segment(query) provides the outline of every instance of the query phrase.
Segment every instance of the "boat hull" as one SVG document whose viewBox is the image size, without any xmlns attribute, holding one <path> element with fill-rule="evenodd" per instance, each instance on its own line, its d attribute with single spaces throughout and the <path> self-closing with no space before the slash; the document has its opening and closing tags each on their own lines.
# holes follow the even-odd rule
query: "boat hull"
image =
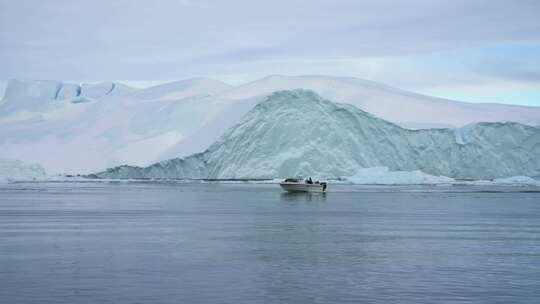
<svg viewBox="0 0 540 304">
<path fill-rule="evenodd" d="M 289 192 L 318 192 L 320 193 L 325 192 L 325 187 L 321 184 L 317 184 L 297 183 L 284 182 L 280 183 L 280 185 L 283 189 Z"/>
</svg>

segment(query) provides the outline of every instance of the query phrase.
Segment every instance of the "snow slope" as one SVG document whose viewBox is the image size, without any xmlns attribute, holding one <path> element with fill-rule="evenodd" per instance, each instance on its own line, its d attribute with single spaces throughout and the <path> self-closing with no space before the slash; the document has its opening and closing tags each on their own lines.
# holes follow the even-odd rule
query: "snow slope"
<svg viewBox="0 0 540 304">
<path fill-rule="evenodd" d="M 122 164 L 145 166 L 161 160 L 188 156 L 206 149 L 256 105 L 275 90 L 301 88 L 312 89 L 325 98 L 354 105 L 402 126 L 460 126 L 481 121 L 503 121 L 512 120 L 524 123 L 540 124 L 540 108 L 487 104 L 473 104 L 456 102 L 418 95 L 360 79 L 319 76 L 271 76 L 240 86 L 232 87 L 219 81 L 203 78 L 195 78 L 166 84 L 140 90 L 134 90 L 117 83 L 104 83 L 89 85 L 70 84 L 53 81 L 9 81 L 5 97 L 0 103 L 0 157 L 20 159 L 24 161 L 41 163 L 48 172 L 72 174 L 94 172 Z M 463 131 L 463 139 L 469 134 Z"/>
<path fill-rule="evenodd" d="M 23 162 L 19 160 L 8 159 L 4 159 L 0 158 L 0 182 L 5 182 L 21 180 L 27 181 L 32 180 L 38 178 L 44 178 L 46 175 L 45 171 L 40 165 L 36 164 L 28 164 Z"/>
<path fill-rule="evenodd" d="M 209 92 L 218 92 L 229 87 L 221 82 L 202 79 L 184 81 L 137 91 L 114 95 L 114 90 L 98 98 L 99 93 L 105 93 L 108 87 L 104 85 L 74 87 L 55 82 L 41 82 L 23 83 L 11 80 L 6 97 L 7 103 L 0 104 L 0 111 L 12 110 L 11 104 L 19 106 L 7 116 L 0 116 L 0 157 L 15 158 L 42 164 L 48 172 L 74 174 L 84 172 L 90 172 L 125 163 L 144 165 L 163 159 L 162 154 L 200 128 L 223 108 L 224 104 L 219 104 L 210 98 Z M 62 96 L 87 98 L 86 102 L 64 102 L 58 98 L 57 90 Z M 207 146 L 200 147 L 194 144 L 194 150 L 188 150 L 188 154 L 202 150 Z M 47 106 L 41 107 L 41 102 Z"/>
<path fill-rule="evenodd" d="M 354 105 L 360 109 L 407 128 L 458 127 L 477 122 L 503 122 L 510 121 L 533 125 L 538 125 L 540 121 L 540 107 L 530 107 L 488 103 L 470 103 L 448 100 L 409 92 L 374 82 L 355 78 L 320 76 L 287 76 L 273 75 L 238 87 L 225 93 L 222 97 L 236 99 L 269 94 L 276 91 L 302 88 L 312 90 L 324 98 L 331 100 Z"/>
<path fill-rule="evenodd" d="M 432 175 L 456 178 L 489 179 L 521 175 L 540 177 L 540 132 L 538 128 L 515 123 L 480 123 L 468 128 L 465 142 L 458 132 L 448 129 L 409 130 L 383 120 L 350 105 L 333 103 L 320 97 L 312 91 L 295 90 L 275 92 L 248 113 L 237 125 L 225 132 L 223 136 L 205 151 L 185 158 L 178 158 L 161 162 L 145 168 L 123 166 L 110 169 L 96 175 L 103 178 L 271 178 L 300 175 L 333 178 L 355 175 L 363 168 L 386 167 L 393 171 L 420 171 Z"/>
<path fill-rule="evenodd" d="M 111 82 L 103 82 L 95 84 L 82 84 L 82 85 L 66 83 L 55 81 L 25 81 L 12 79 L 8 82 L 4 96 L 0 104 L 0 117 L 10 115 L 21 111 L 36 112 L 41 112 L 57 108 L 67 102 L 76 103 L 89 101 L 108 96 L 117 96 L 128 93 L 135 89 L 122 84 Z"/>
<path fill-rule="evenodd" d="M 458 180 L 443 176 L 435 176 L 424 173 L 418 170 L 414 171 L 391 171 L 386 167 L 374 167 L 361 169 L 354 175 L 341 180 L 352 184 L 371 185 L 417 185 L 421 184 L 436 185 L 450 185 L 483 186 L 531 186 L 540 187 L 540 180 L 525 176 L 517 176 L 502 178 L 498 178 L 490 180 Z"/>
<path fill-rule="evenodd" d="M 180 99 L 197 96 L 204 97 L 217 94 L 232 88 L 232 86 L 217 80 L 206 78 L 192 78 L 184 80 L 167 83 L 139 90 L 130 95 L 132 97 L 145 100 L 168 99 Z"/>
<path fill-rule="evenodd" d="M 353 105 L 363 110 L 404 127 L 413 129 L 459 127 L 480 122 L 501 122 L 512 121 L 527 124 L 537 124 L 540 120 L 540 107 L 528 107 L 497 104 L 476 104 L 446 100 L 412 93 L 369 81 L 353 78 L 321 76 L 282 76 L 274 75 L 257 80 L 247 84 L 221 91 L 208 97 L 202 98 L 200 104 L 208 104 L 214 115 L 208 115 L 204 124 L 162 154 L 162 159 L 186 156 L 204 150 L 222 134 L 224 130 L 232 126 L 253 107 L 275 91 L 301 88 L 312 90 L 323 97 L 332 100 Z"/>
</svg>

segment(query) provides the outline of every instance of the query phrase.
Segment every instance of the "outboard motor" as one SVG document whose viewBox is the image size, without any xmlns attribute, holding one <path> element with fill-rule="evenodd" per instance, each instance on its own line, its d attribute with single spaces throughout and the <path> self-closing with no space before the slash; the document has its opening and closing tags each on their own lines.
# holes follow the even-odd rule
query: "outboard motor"
<svg viewBox="0 0 540 304">
<path fill-rule="evenodd" d="M 327 183 L 326 182 L 322 182 L 321 184 L 323 188 L 322 189 L 324 193 L 327 187 Z"/>
</svg>

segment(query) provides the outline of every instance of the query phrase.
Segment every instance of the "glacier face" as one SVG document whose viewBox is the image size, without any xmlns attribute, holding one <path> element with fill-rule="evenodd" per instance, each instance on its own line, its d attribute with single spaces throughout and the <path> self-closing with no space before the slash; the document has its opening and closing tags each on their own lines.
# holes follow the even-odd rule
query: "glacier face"
<svg viewBox="0 0 540 304">
<path fill-rule="evenodd" d="M 217 94 L 232 88 L 232 86 L 217 80 L 206 78 L 193 78 L 184 80 L 171 82 L 143 89 L 139 90 L 133 94 L 131 96 L 137 99 L 147 100 L 164 99 L 180 99 L 190 97 L 199 96 L 203 97 Z"/>
<path fill-rule="evenodd" d="M 312 91 L 294 90 L 273 93 L 244 116 L 240 122 L 226 132 L 204 152 L 181 159 L 179 158 L 161 162 L 145 168 L 123 166 L 110 169 L 96 175 L 103 178 L 273 178 L 300 175 L 333 178 L 353 175 L 363 168 L 386 167 L 393 171 L 420 171 L 433 175 L 457 178 L 488 179 L 520 175 L 540 177 L 540 132 L 538 128 L 515 123 L 480 123 L 469 126 L 461 133 L 448 129 L 409 130 L 376 117 L 351 105 L 334 103 L 324 99 Z"/>
<path fill-rule="evenodd" d="M 24 161 L 40 163 L 48 172 L 72 174 L 94 172 L 122 164 L 145 166 L 166 159 L 188 156 L 206 149 L 256 105 L 276 90 L 303 88 L 311 89 L 324 98 L 350 104 L 401 126 L 459 126 L 480 121 L 514 121 L 538 125 L 540 121 L 540 108 L 503 105 L 462 103 L 419 95 L 360 79 L 322 76 L 270 76 L 241 86 L 231 86 L 212 79 L 198 78 L 179 81 L 133 91 L 118 83 L 109 82 L 89 85 L 70 84 L 57 81 L 10 81 L 5 97 L 0 104 L 0 157 L 20 159 Z M 461 130 L 453 136 L 466 142 L 471 133 Z"/>
</svg>

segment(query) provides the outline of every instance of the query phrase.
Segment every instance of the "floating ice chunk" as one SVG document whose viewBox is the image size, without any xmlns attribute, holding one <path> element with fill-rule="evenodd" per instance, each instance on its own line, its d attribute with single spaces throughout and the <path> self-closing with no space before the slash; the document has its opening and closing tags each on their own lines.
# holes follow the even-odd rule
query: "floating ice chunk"
<svg viewBox="0 0 540 304">
<path fill-rule="evenodd" d="M 453 183 L 455 179 L 443 176 L 436 176 L 424 173 L 418 170 L 414 171 L 391 171 L 386 167 L 374 167 L 361 169 L 354 175 L 345 179 L 355 184 L 444 184 Z"/>
<path fill-rule="evenodd" d="M 537 180 L 527 176 L 512 176 L 514 177 L 500 178 L 494 179 L 493 182 L 495 184 L 510 184 L 523 185 L 527 185 L 540 186 L 540 180 Z"/>
</svg>

